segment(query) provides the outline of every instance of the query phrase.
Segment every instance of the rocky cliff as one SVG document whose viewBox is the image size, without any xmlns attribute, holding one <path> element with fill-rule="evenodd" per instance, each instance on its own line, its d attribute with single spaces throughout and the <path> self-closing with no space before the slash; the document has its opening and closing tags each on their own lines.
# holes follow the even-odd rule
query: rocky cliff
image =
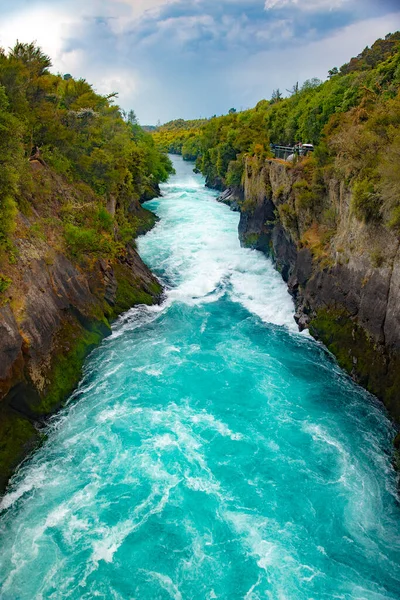
<svg viewBox="0 0 400 600">
<path fill-rule="evenodd" d="M 301 329 L 308 328 L 314 337 L 323 341 L 354 379 L 382 400 L 395 421 L 400 422 L 400 244 L 396 235 L 381 224 L 367 224 L 357 219 L 352 208 L 352 194 L 346 183 L 329 174 L 320 179 L 310 158 L 296 165 L 273 159 L 247 158 L 244 179 L 244 198 L 230 190 L 224 194 L 231 202 L 239 204 L 241 213 L 239 229 L 240 239 L 244 245 L 259 249 L 272 256 L 295 300 L 297 309 L 296 318 Z"/>
<path fill-rule="evenodd" d="M 41 428 L 47 418 L 59 408 L 78 382 L 85 357 L 110 331 L 110 323 L 121 313 L 138 303 L 150 304 L 160 301 L 161 286 L 141 260 L 134 247 L 134 242 L 126 244 L 116 256 L 98 258 L 94 253 L 82 253 L 78 256 L 71 253 L 63 238 L 60 215 L 69 197 L 75 200 L 79 191 L 49 171 L 41 168 L 37 189 L 48 189 L 47 198 L 31 197 L 25 211 L 18 214 L 11 259 L 2 261 L 0 305 L 0 488 L 4 487 L 15 466 L 42 438 Z M 142 233 L 154 223 L 156 217 L 143 209 L 137 201 L 133 201 L 131 209 L 137 232 Z M 77 210 L 85 204 L 82 198 Z"/>
</svg>

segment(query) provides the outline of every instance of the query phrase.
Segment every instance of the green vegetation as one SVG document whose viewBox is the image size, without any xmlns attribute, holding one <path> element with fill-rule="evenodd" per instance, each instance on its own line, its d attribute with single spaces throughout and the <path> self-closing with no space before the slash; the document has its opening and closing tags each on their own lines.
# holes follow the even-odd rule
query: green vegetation
<svg viewBox="0 0 400 600">
<path fill-rule="evenodd" d="M 246 158 L 250 156 L 257 157 L 261 161 L 272 156 L 270 144 L 290 145 L 299 142 L 315 144 L 314 160 L 308 162 L 308 173 L 299 173 L 303 180 L 296 190 L 296 209 L 311 211 L 318 220 L 322 207 L 320 201 L 324 193 L 324 174 L 334 176 L 350 185 L 353 190 L 353 211 L 357 218 L 366 222 L 382 221 L 387 227 L 400 229 L 400 94 L 400 31 L 377 41 L 342 67 L 330 69 L 328 80 L 323 83 L 317 79 L 308 80 L 300 87 L 297 82 L 292 88 L 289 97 L 283 98 L 280 90 L 275 90 L 270 100 L 262 100 L 252 109 L 240 112 L 230 111 L 228 115 L 212 118 L 203 123 L 178 121 L 159 128 L 153 137 L 160 147 L 174 151 L 196 160 L 196 169 L 205 176 L 208 184 L 219 188 L 231 185 L 242 185 Z"/>
<path fill-rule="evenodd" d="M 0 305 L 7 303 L 17 322 L 22 339 L 23 351 L 1 384 L 0 431 L 0 489 L 4 486 L 14 467 L 43 438 L 33 423 L 41 422 L 61 406 L 80 378 L 85 357 L 110 331 L 110 321 L 136 303 L 156 303 L 162 287 L 130 260 L 135 237 L 151 228 L 157 216 L 141 207 L 141 202 L 159 195 L 159 183 L 165 181 L 174 170 L 166 153 L 159 149 L 151 135 L 140 127 L 133 111 L 126 114 L 114 103 L 115 94 L 100 96 L 84 79 L 76 80 L 70 75 L 63 77 L 49 73 L 50 60 L 35 44 L 18 44 L 7 53 L 0 49 Z M 39 294 L 55 293 L 61 299 L 59 313 L 51 324 L 38 322 L 38 329 L 46 326 L 46 341 L 51 335 L 51 344 L 43 346 L 26 331 L 25 320 L 35 313 L 35 308 L 26 309 L 26 286 L 23 275 L 34 276 L 34 269 L 41 269 L 51 289 L 40 288 Z M 62 288 L 64 269 L 56 265 L 67 255 L 74 265 L 67 264 L 65 278 L 76 277 L 77 297 Z M 35 363 L 30 354 L 30 346 L 42 360 Z M 13 387 L 15 392 L 10 400 L 8 393 Z M 35 291 L 32 285 L 33 304 Z"/>
<path fill-rule="evenodd" d="M 0 488 L 4 487 L 13 470 L 25 455 L 37 444 L 40 439 L 40 435 L 30 421 L 11 410 L 6 407 L 2 407 L 0 411 Z"/>
<path fill-rule="evenodd" d="M 114 248 L 112 238 L 102 234 L 103 233 L 100 228 L 100 236 L 94 228 L 87 228 L 69 223 L 67 223 L 65 227 L 65 237 L 69 250 L 73 256 L 78 257 L 83 254 L 92 253 L 99 255 L 112 256 Z"/>
<path fill-rule="evenodd" d="M 73 390 L 77 381 L 81 378 L 82 366 L 87 355 L 100 343 L 104 336 L 111 328 L 102 321 L 97 323 L 92 321 L 89 329 L 85 329 L 77 322 L 70 323 L 66 322 L 58 336 L 62 346 L 56 354 L 49 377 L 49 385 L 40 401 L 40 404 L 31 407 L 37 415 L 49 415 L 53 413 L 56 406 L 60 406 L 65 399 Z"/>
<path fill-rule="evenodd" d="M 0 293 L 4 293 L 9 287 L 11 283 L 11 279 L 4 275 L 0 273 Z"/>
<path fill-rule="evenodd" d="M 243 240 L 243 242 L 244 246 L 250 248 L 254 248 L 256 247 L 260 237 L 259 234 L 255 233 L 249 233 L 251 234 L 246 234 Z"/>
<path fill-rule="evenodd" d="M 139 280 L 135 280 L 130 271 L 129 267 L 123 264 L 119 263 L 115 265 L 114 271 L 118 284 L 115 305 L 113 308 L 113 316 L 120 314 L 127 310 L 136 304 L 145 304 L 149 305 L 154 304 L 154 298 L 161 295 L 162 289 L 160 285 L 157 282 L 150 284 L 148 291 L 143 290 L 143 285 Z"/>
<path fill-rule="evenodd" d="M 364 220 L 367 222 L 378 220 L 380 215 L 379 212 L 379 197 L 376 192 L 373 183 L 365 179 L 360 181 L 356 181 L 353 187 L 352 207 L 356 215 L 360 220 Z"/>
<path fill-rule="evenodd" d="M 58 199 L 65 242 L 72 256 L 77 259 L 86 254 L 108 257 L 117 256 L 127 239 L 127 222 L 131 217 L 131 205 L 143 198 L 153 197 L 157 192 L 158 184 L 166 180 L 173 169 L 168 157 L 156 145 L 151 135 L 140 127 L 133 112 L 126 114 L 113 103 L 116 93 L 101 97 L 85 79 L 75 80 L 72 76 L 64 77 L 50 73 L 51 59 L 33 44 L 18 43 L 7 53 L 0 48 L 0 161 L 2 176 L 0 180 L 0 251 L 10 252 L 18 210 L 28 213 L 32 198 L 50 201 L 55 187 L 49 177 L 37 175 L 40 170 L 50 171 L 77 190 L 75 197 Z M 124 230 L 121 241 L 119 233 L 120 224 Z M 132 229 L 132 234 L 138 227 L 137 222 Z"/>
<path fill-rule="evenodd" d="M 326 346 L 336 357 L 340 366 L 351 374 L 356 375 L 357 381 L 374 394 L 385 398 L 385 405 L 393 416 L 398 420 L 400 416 L 399 406 L 397 401 L 400 382 L 400 366 L 398 358 L 387 363 L 385 356 L 376 347 L 373 340 L 368 336 L 363 328 L 355 322 L 345 310 L 327 309 L 318 309 L 317 316 L 311 321 L 310 331 L 314 336 L 323 341 Z"/>
<path fill-rule="evenodd" d="M 296 213 L 294 209 L 289 203 L 284 203 L 278 206 L 278 210 L 280 219 L 285 228 L 289 230 L 289 231 L 294 230 L 297 226 L 297 220 Z"/>
<path fill-rule="evenodd" d="M 174 154 L 181 154 L 185 160 L 195 160 L 200 152 L 199 141 L 200 128 L 208 121 L 205 119 L 186 121 L 179 119 L 174 121 L 171 121 L 160 127 L 153 133 L 153 137 L 157 145 L 162 151 Z"/>
</svg>

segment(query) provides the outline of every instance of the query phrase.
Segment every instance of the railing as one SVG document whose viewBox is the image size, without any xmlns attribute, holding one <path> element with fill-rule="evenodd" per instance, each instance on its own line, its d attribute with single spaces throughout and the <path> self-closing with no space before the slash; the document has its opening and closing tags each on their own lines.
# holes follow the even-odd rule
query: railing
<svg viewBox="0 0 400 600">
<path fill-rule="evenodd" d="M 271 144 L 271 150 L 273 151 L 275 158 L 279 158 L 282 159 L 287 160 L 288 156 L 289 156 L 299 149 L 293 146 L 284 146 Z"/>
<path fill-rule="evenodd" d="M 293 146 L 284 146 L 280 145 L 270 144 L 271 151 L 274 153 L 274 157 L 280 159 L 287 160 L 290 155 L 304 156 L 308 155 L 308 153 L 313 151 L 313 147 L 308 144 L 304 146 L 297 144 Z"/>
</svg>

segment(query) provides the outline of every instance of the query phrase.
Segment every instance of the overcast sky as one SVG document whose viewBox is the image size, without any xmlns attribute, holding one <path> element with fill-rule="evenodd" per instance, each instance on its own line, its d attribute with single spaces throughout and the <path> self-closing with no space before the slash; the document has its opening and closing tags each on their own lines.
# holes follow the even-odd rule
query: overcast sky
<svg viewBox="0 0 400 600">
<path fill-rule="evenodd" d="M 134 108 L 142 124 L 152 124 L 180 117 L 191 118 L 226 113 L 231 106 L 239 109 L 254 106 L 261 98 L 270 98 L 273 88 L 283 90 L 312 77 L 325 79 L 329 68 L 340 65 L 385 34 L 400 29 L 400 0 L 6 0 L 0 0 L 1 13 L 0 30 L 0 45 L 8 49 L 18 39 L 25 42 L 35 41 L 52 57 L 55 72 L 67 73 L 87 79 L 101 93 L 119 92 L 119 105 L 126 109 Z"/>
</svg>

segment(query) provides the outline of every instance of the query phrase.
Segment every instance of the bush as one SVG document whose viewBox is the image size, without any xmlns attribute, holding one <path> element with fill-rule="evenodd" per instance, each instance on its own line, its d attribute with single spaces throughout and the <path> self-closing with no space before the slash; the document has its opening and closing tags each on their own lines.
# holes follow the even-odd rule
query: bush
<svg viewBox="0 0 400 600">
<path fill-rule="evenodd" d="M 400 206 L 397 206 L 392 209 L 391 213 L 391 217 L 389 221 L 389 227 L 396 229 L 400 229 Z"/>
<path fill-rule="evenodd" d="M 244 172 L 244 163 L 242 159 L 239 159 L 234 161 L 230 161 L 227 172 L 226 178 L 226 182 L 228 186 L 235 186 L 239 187 L 242 183 L 242 180 Z"/>
<path fill-rule="evenodd" d="M 278 201 L 284 197 L 285 193 L 285 187 L 286 186 L 282 185 L 275 190 L 274 197 L 275 200 Z"/>
<path fill-rule="evenodd" d="M 71 161 L 57 148 L 43 147 L 42 153 L 45 157 L 46 163 L 54 169 L 57 173 L 62 174 L 66 176 L 70 175 L 72 168 Z"/>
<path fill-rule="evenodd" d="M 296 213 L 293 207 L 289 203 L 285 203 L 278 206 L 278 210 L 280 219 L 284 227 L 289 230 L 297 229 L 297 220 Z"/>
<path fill-rule="evenodd" d="M 370 256 L 371 258 L 371 263 L 374 268 L 378 268 L 382 266 L 384 263 L 384 257 L 381 251 L 379 250 L 376 250 L 372 251 Z"/>
<path fill-rule="evenodd" d="M 115 244 L 109 236 L 100 234 L 96 229 L 82 227 L 78 227 L 70 223 L 65 223 L 64 236 L 69 250 L 73 256 L 78 257 L 85 253 L 108 257 L 110 258 L 115 255 L 117 249 Z"/>
<path fill-rule="evenodd" d="M 244 213 L 248 212 L 251 214 L 253 214 L 257 207 L 257 200 L 254 198 L 248 198 L 243 202 L 241 204 L 241 212 Z"/>
<path fill-rule="evenodd" d="M 97 225 L 100 230 L 106 231 L 111 233 L 113 229 L 114 218 L 110 214 L 105 207 L 100 207 L 97 212 L 95 219 Z"/>
<path fill-rule="evenodd" d="M 8 289 L 12 282 L 12 280 L 4 275 L 0 273 L 0 293 L 3 293 Z"/>
<path fill-rule="evenodd" d="M 370 222 L 378 222 L 381 218 L 380 207 L 380 198 L 376 191 L 373 183 L 367 180 L 356 181 L 353 187 L 352 210 L 358 219 L 367 223 Z"/>
<path fill-rule="evenodd" d="M 10 235 L 14 232 L 16 225 L 16 218 L 18 210 L 14 199 L 10 196 L 5 195 L 0 201 L 0 245 L 5 243 Z"/>
<path fill-rule="evenodd" d="M 296 204 L 296 208 L 299 210 L 312 210 L 314 207 L 314 194 L 309 184 L 306 180 L 302 179 L 293 185 L 293 189 L 295 190 Z"/>
</svg>

